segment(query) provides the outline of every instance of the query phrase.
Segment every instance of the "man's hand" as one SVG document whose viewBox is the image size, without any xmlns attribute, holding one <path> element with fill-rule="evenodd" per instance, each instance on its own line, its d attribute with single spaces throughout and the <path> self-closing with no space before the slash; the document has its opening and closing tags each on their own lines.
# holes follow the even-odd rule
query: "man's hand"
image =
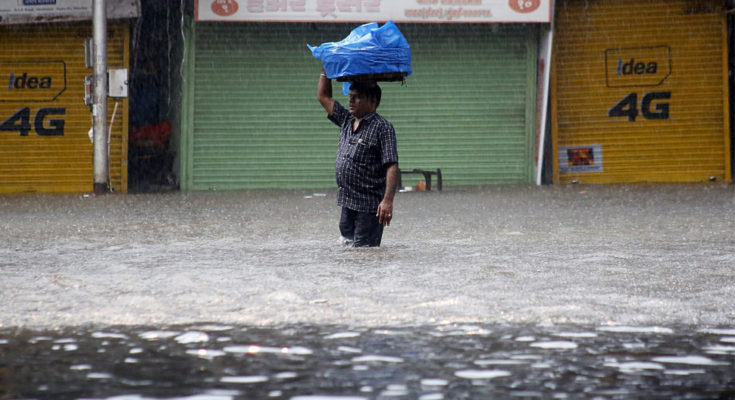
<svg viewBox="0 0 735 400">
<path fill-rule="evenodd" d="M 379 205 L 376 216 L 378 217 L 379 223 L 385 226 L 389 226 L 393 215 L 393 200 L 396 192 L 399 176 L 399 171 L 397 163 L 389 164 L 386 170 L 386 190 L 383 198 Z"/>
<path fill-rule="evenodd" d="M 385 226 L 389 226 L 392 219 L 393 207 L 393 201 L 389 200 L 383 199 L 379 205 L 377 212 L 377 216 L 380 224 Z"/>
</svg>

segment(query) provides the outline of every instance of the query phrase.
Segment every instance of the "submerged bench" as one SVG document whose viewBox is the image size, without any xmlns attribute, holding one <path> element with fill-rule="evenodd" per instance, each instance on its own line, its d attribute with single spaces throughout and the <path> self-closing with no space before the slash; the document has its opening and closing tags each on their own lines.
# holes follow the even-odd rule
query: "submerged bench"
<svg viewBox="0 0 735 400">
<path fill-rule="evenodd" d="M 402 178 L 401 178 L 403 174 L 421 174 L 424 176 L 426 187 L 426 191 L 431 191 L 431 176 L 434 175 L 437 177 L 437 190 L 442 192 L 442 176 L 440 168 L 435 171 L 426 170 L 420 169 L 414 169 L 409 171 L 399 170 L 399 178 L 398 187 L 402 187 Z"/>
</svg>

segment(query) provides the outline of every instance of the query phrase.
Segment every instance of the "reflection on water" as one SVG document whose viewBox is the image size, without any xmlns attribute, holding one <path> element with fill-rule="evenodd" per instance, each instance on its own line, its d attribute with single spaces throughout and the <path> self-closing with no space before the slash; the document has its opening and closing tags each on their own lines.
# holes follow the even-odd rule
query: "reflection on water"
<svg viewBox="0 0 735 400">
<path fill-rule="evenodd" d="M 648 398 L 673 399 L 735 399 L 735 329 L 700 329 L 689 327 L 594 326 L 568 325 L 442 325 L 378 328 L 307 325 L 272 327 L 234 326 L 212 324 L 162 327 L 135 327 L 75 328 L 45 331 L 0 329 L 0 399 L 103 399 L 126 400 L 159 399 L 218 400 L 263 398 L 308 400 L 329 399 L 450 399 L 505 398 L 571 399 L 580 398 L 613 399 Z"/>
</svg>

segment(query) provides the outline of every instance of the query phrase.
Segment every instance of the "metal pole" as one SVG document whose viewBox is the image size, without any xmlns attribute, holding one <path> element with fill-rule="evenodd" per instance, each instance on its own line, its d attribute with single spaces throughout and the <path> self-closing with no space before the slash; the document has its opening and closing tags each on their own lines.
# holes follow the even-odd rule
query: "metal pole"
<svg viewBox="0 0 735 400">
<path fill-rule="evenodd" d="M 106 130 L 107 120 L 107 95 L 108 91 L 107 74 L 107 50 L 106 46 L 107 30 L 107 24 L 105 0 L 93 0 L 93 30 L 94 52 L 94 88 L 92 112 L 93 116 L 94 151 L 94 193 L 99 194 L 107 193 L 109 189 L 109 159 Z"/>
</svg>

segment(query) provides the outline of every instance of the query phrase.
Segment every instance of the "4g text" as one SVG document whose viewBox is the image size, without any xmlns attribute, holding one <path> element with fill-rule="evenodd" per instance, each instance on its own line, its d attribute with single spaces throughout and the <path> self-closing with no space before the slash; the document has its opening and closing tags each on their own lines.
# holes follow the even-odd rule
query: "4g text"
<svg viewBox="0 0 735 400">
<path fill-rule="evenodd" d="M 58 107 L 47 107 L 38 109 L 32 119 L 30 107 L 23 107 L 15 112 L 15 113 L 0 123 L 0 132 L 17 132 L 19 136 L 28 136 L 32 129 L 38 136 L 64 136 L 65 119 L 53 118 L 56 116 L 62 116 L 66 114 L 66 109 Z"/>
<path fill-rule="evenodd" d="M 671 91 L 664 92 L 651 92 L 643 94 L 640 104 L 640 113 L 645 119 L 652 120 L 665 120 L 670 118 L 670 114 L 669 103 L 661 101 L 671 99 Z M 608 110 L 608 116 L 613 117 L 627 117 L 629 121 L 634 122 L 639 114 L 638 101 L 638 94 L 634 92 L 627 95 L 615 105 Z"/>
</svg>

